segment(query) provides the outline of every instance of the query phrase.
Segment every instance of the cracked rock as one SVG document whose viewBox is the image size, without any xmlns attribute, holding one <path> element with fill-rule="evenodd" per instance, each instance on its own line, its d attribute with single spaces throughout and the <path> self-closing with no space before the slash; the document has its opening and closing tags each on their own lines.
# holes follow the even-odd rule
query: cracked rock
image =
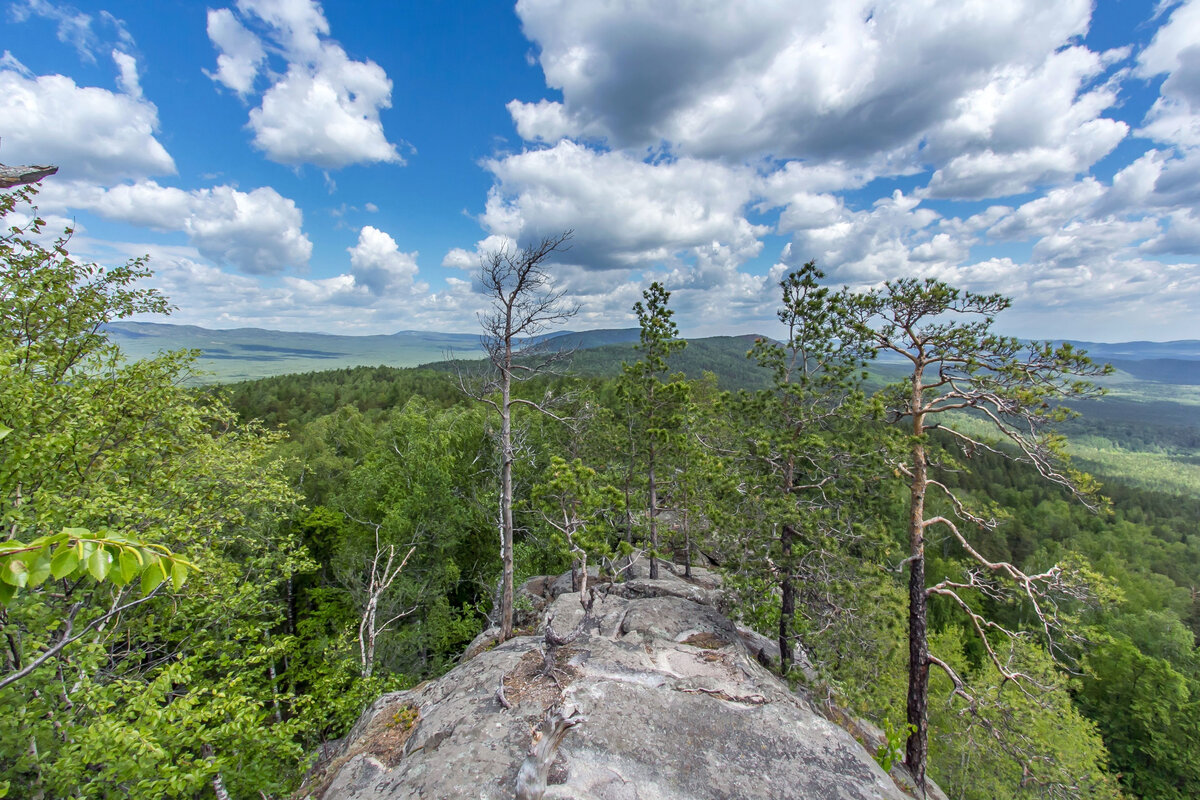
<svg viewBox="0 0 1200 800">
<path fill-rule="evenodd" d="M 323 751 L 323 761 L 296 797 L 317 800 L 382 800 L 396 798 L 512 799 L 516 774 L 530 745 L 533 730 L 552 706 L 574 708 L 587 719 L 564 735 L 544 797 L 580 800 L 785 800 L 902 800 L 906 797 L 851 735 L 825 718 L 762 665 L 762 654 L 751 651 L 755 640 L 720 613 L 720 591 L 711 577 L 692 584 L 666 570 L 657 581 L 639 576 L 597 592 L 592 616 L 599 622 L 555 654 L 559 666 L 548 676 L 541 667 L 542 631 L 491 647 L 480 641 L 469 658 L 439 680 L 379 698 L 345 739 Z M 558 630 L 571 630 L 582 616 L 579 596 L 560 580 L 540 579 L 527 585 Z M 388 724 L 413 717 L 398 714 L 399 709 L 418 710 L 414 729 L 404 733 L 404 754 L 388 759 L 378 757 L 378 737 L 401 738 Z M 510 709 L 496 698 L 501 685 Z"/>
</svg>

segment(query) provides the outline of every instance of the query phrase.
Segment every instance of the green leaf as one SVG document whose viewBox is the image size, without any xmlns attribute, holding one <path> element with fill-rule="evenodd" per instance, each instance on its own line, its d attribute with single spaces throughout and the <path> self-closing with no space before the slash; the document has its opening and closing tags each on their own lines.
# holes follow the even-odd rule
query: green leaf
<svg viewBox="0 0 1200 800">
<path fill-rule="evenodd" d="M 75 544 L 75 550 L 80 561 L 85 562 L 87 561 L 95 550 L 95 545 L 94 543 L 82 540 L 77 540 Z"/>
<path fill-rule="evenodd" d="M 104 581 L 110 571 L 113 560 L 112 554 L 106 549 L 102 547 L 98 547 L 88 559 L 87 564 L 88 572 L 98 581 Z"/>
<path fill-rule="evenodd" d="M 49 546 L 44 549 L 27 554 L 24 561 L 29 571 L 28 586 L 33 587 L 39 585 L 51 576 L 51 560 Z"/>
<path fill-rule="evenodd" d="M 16 587 L 0 581 L 0 605 L 7 605 L 15 595 Z"/>
<path fill-rule="evenodd" d="M 142 592 L 147 594 L 152 591 L 168 577 L 167 570 L 161 559 L 153 556 L 141 576 L 141 586 Z"/>
<path fill-rule="evenodd" d="M 0 567 L 0 581 L 15 587 L 22 588 L 25 586 L 28 580 L 28 569 L 24 563 L 19 559 L 15 558 L 6 559 Z"/>
<path fill-rule="evenodd" d="M 51 561 L 51 574 L 56 580 L 67 576 L 75 572 L 79 564 L 79 558 L 75 548 L 73 546 L 64 544 L 60 546 Z"/>
<path fill-rule="evenodd" d="M 143 564 L 141 557 L 135 548 L 122 548 L 119 558 L 119 568 L 118 573 L 122 584 L 130 582 L 137 576 L 141 569 Z"/>
<path fill-rule="evenodd" d="M 177 593 L 181 589 L 188 576 L 188 568 L 183 562 L 175 561 L 172 566 L 171 577 L 174 589 Z"/>
<path fill-rule="evenodd" d="M 12 431 L 12 429 L 0 423 L 0 440 L 2 440 L 9 435 Z M 1 798 L 4 795 L 0 795 Z"/>
</svg>

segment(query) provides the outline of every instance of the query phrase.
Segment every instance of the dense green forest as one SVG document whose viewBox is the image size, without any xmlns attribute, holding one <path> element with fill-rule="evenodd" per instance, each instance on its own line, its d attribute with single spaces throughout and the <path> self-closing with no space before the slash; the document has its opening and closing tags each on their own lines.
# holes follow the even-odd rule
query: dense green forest
<svg viewBox="0 0 1200 800">
<path fill-rule="evenodd" d="M 784 643 L 777 667 L 810 693 L 879 723 L 903 754 L 911 718 L 910 574 L 921 563 L 928 647 L 928 773 L 954 798 L 1085 797 L 1200 797 L 1200 533 L 1200 499 L 1072 473 L 1051 427 L 1060 420 L 1081 433 L 1186 450 L 1194 441 L 1134 421 L 1066 421 L 1037 389 L 1021 383 L 1020 358 L 1060 377 L 1088 367 L 1070 350 L 1027 353 L 981 328 L 951 328 L 955 346 L 996 357 L 943 368 L 959 383 L 932 384 L 931 397 L 962 416 L 916 434 L 902 412 L 915 384 L 864 379 L 883 304 L 977 301 L 939 284 L 898 284 L 862 302 L 819 287 L 813 269 L 784 280 L 780 317 L 792 332 L 787 342 L 739 341 L 740 358 L 681 345 L 670 321 L 669 292 L 648 288 L 639 345 L 621 348 L 623 368 L 603 348 L 578 354 L 575 367 L 515 382 L 512 463 L 515 583 L 586 562 L 614 572 L 630 556 L 718 568 L 741 619 Z M 186 388 L 192 358 L 186 352 L 125 364 L 101 326 L 139 312 L 166 310 L 166 300 L 136 283 L 148 270 L 140 260 L 110 271 L 71 261 L 64 244 L 41 246 L 37 219 L 1 237 L 0 479 L 6 540 L 0 550 L 4 666 L 0 678 L 0 797 L 282 797 L 296 786 L 320 743 L 342 735 L 374 696 L 446 672 L 471 640 L 498 620 L 503 561 L 497 525 L 500 418 L 472 380 L 488 363 L 408 369 L 360 368 L 287 376 L 204 390 Z M 987 415 L 952 408 L 957 397 L 985 397 L 1006 402 L 1001 421 L 1032 420 L 1037 441 L 986 429 Z M 919 553 L 912 551 L 914 473 L 930 476 Z M 1067 377 L 1060 390 L 1090 399 L 1088 384 Z M 788 658 L 796 641 L 812 675 Z M 977 298 L 984 308 L 1003 311 L 1001 299 Z M 24 196 L 0 195 L 5 214 Z"/>
</svg>

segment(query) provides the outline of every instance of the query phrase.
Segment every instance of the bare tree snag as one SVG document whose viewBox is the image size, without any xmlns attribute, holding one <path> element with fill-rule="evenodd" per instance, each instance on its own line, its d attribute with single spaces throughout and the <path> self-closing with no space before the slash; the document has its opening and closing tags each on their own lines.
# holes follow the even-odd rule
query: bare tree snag
<svg viewBox="0 0 1200 800">
<path fill-rule="evenodd" d="M 590 627 L 592 620 L 592 611 L 595 600 L 595 587 L 581 592 L 580 600 L 584 613 L 582 617 L 573 630 L 566 634 L 559 634 L 553 627 L 553 613 L 546 618 L 544 637 L 544 656 L 543 674 L 557 682 L 554 674 L 558 649 L 574 642 Z"/>
<path fill-rule="evenodd" d="M 409 607 L 382 622 L 378 621 L 378 609 L 381 600 L 399 576 L 416 549 L 416 545 L 412 545 L 401 559 L 397 560 L 398 551 L 394 544 L 382 544 L 380 538 L 381 524 L 373 524 L 375 536 L 375 548 L 365 589 L 366 595 L 357 636 L 360 652 L 360 671 L 363 678 L 372 677 L 377 640 L 391 625 L 414 612 L 418 606 Z"/>
<path fill-rule="evenodd" d="M 515 800 L 542 800 L 546 790 L 549 771 L 562 740 L 569 729 L 586 721 L 585 717 L 579 716 L 575 708 L 569 714 L 559 707 L 553 707 L 547 711 L 543 720 L 533 732 L 532 739 L 527 755 L 518 772 L 515 789 Z"/>
<path fill-rule="evenodd" d="M 20 185 L 35 183 L 46 177 L 56 174 L 58 170 L 58 166 L 9 166 L 0 164 L 0 188 L 10 188 Z"/>
<path fill-rule="evenodd" d="M 563 251 L 573 232 L 567 231 L 555 236 L 549 236 L 518 251 L 507 245 L 482 257 L 480 277 L 484 292 L 491 300 L 491 309 L 479 317 L 483 332 L 481 340 L 491 367 L 490 378 L 480 386 L 469 387 L 460 373 L 460 386 L 466 394 L 491 406 L 499 414 L 500 486 L 499 531 L 501 542 L 502 572 L 499 621 L 501 642 L 511 638 L 513 629 L 513 467 L 515 459 L 513 436 L 513 408 L 518 405 L 526 405 L 558 419 L 545 405 L 513 396 L 513 384 L 547 371 L 553 363 L 570 355 L 561 352 L 543 353 L 544 358 L 518 358 L 529 355 L 534 348 L 525 346 L 551 326 L 562 323 L 577 313 L 578 307 L 563 302 L 564 290 L 554 289 L 545 268 L 547 260 L 556 252 Z"/>
</svg>

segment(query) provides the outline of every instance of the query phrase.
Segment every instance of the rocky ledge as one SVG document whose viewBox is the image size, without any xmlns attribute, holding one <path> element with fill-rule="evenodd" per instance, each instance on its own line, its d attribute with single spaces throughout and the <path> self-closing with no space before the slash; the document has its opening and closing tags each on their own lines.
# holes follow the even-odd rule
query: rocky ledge
<svg viewBox="0 0 1200 800">
<path fill-rule="evenodd" d="M 717 581 L 699 569 L 690 582 L 665 571 L 657 581 L 643 577 L 592 587 L 593 606 L 585 627 L 581 593 L 571 591 L 570 577 L 532 579 L 521 589 L 533 607 L 534 632 L 491 647 L 486 633 L 460 665 L 439 680 L 378 698 L 347 737 L 328 749 L 297 797 L 315 800 L 380 800 L 396 798 L 514 798 L 521 773 L 520 798 L 572 798 L 579 800 L 783 799 L 840 800 L 906 797 L 853 736 L 821 715 L 803 696 L 793 692 L 761 663 L 772 655 L 770 641 L 735 626 L 719 609 Z"/>
</svg>

